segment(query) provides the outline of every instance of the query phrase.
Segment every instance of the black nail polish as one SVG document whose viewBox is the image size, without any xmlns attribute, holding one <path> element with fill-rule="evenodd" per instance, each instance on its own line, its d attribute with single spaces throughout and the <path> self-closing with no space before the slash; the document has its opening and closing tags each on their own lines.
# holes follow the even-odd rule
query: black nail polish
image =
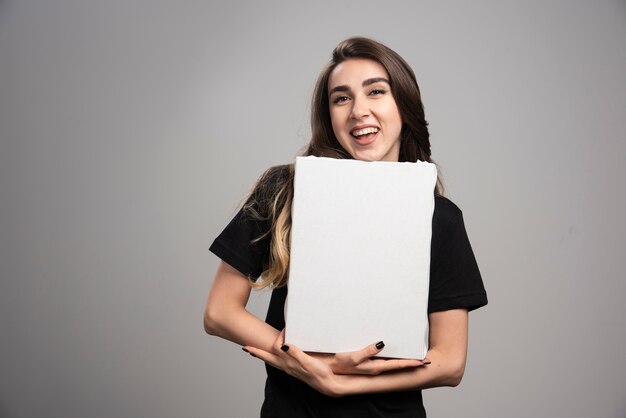
<svg viewBox="0 0 626 418">
<path fill-rule="evenodd" d="M 287 352 L 289 350 L 289 346 L 285 345 L 282 345 L 281 348 L 282 351 Z"/>
<path fill-rule="evenodd" d="M 383 341 L 378 341 L 380 342 L 376 343 L 376 348 L 380 350 L 381 349 L 385 347 L 385 345 Z"/>
<path fill-rule="evenodd" d="M 249 351 L 244 347 L 242 347 L 242 350 L 247 353 L 249 353 Z"/>
</svg>

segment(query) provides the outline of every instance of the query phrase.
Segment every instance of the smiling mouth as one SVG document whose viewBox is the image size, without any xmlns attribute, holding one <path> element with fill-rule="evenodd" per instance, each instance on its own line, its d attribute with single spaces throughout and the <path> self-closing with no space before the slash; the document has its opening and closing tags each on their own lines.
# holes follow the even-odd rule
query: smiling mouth
<svg viewBox="0 0 626 418">
<path fill-rule="evenodd" d="M 368 127 L 366 128 L 353 130 L 351 133 L 352 136 L 358 139 L 366 135 L 370 134 L 374 134 L 378 132 L 379 132 L 379 128 L 375 127 Z"/>
</svg>

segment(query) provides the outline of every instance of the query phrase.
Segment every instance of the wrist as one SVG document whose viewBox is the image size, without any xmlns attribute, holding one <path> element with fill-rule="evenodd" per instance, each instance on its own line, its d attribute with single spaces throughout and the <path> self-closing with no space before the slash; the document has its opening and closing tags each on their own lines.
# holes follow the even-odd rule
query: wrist
<svg viewBox="0 0 626 418">
<path fill-rule="evenodd" d="M 335 375 L 331 389 L 331 394 L 328 396 L 335 397 L 342 397 L 348 395 L 346 382 L 347 376 L 345 375 Z"/>
<path fill-rule="evenodd" d="M 352 395 L 353 394 L 350 390 L 350 386 L 351 380 L 355 378 L 355 375 L 337 374 L 333 380 L 332 395 L 329 395 L 335 398 L 340 398 L 344 396 Z"/>
<path fill-rule="evenodd" d="M 332 355 L 334 356 L 328 358 L 327 361 L 327 363 L 328 365 L 335 375 L 336 375 L 341 372 L 340 369 L 339 365 L 336 359 L 335 355 Z"/>
</svg>

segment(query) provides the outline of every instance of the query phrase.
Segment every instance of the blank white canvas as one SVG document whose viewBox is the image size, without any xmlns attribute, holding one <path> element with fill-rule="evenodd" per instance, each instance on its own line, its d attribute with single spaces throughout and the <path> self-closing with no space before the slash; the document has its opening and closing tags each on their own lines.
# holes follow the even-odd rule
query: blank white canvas
<svg viewBox="0 0 626 418">
<path fill-rule="evenodd" d="M 437 174 L 435 165 L 430 163 L 369 162 L 315 157 L 297 157 L 292 214 L 291 249 L 288 302 L 286 306 L 286 342 L 308 351 L 333 353 L 357 350 L 382 339 L 386 345 L 380 356 L 424 359 L 428 348 L 428 320 L 427 315 L 434 188 Z"/>
</svg>

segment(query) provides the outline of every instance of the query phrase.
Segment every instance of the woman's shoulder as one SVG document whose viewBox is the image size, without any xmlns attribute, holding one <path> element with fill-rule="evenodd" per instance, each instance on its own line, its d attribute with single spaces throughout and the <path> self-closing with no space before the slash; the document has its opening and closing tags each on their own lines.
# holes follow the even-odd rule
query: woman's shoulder
<svg viewBox="0 0 626 418">
<path fill-rule="evenodd" d="M 445 220 L 450 220 L 455 218 L 462 213 L 461 209 L 453 202 L 449 198 L 439 195 L 435 195 L 435 204 L 434 215 Z"/>
</svg>

